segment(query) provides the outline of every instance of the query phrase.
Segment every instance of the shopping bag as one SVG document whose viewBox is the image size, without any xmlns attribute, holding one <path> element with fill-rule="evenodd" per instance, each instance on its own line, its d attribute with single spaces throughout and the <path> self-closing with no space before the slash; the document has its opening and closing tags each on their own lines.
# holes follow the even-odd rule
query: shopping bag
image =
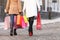
<svg viewBox="0 0 60 40">
<path fill-rule="evenodd" d="M 37 16 L 37 20 L 36 29 L 39 30 L 40 30 L 42 25 L 41 24 L 41 19 L 40 12 L 38 12 Z"/>
<path fill-rule="evenodd" d="M 17 20 L 17 16 L 14 16 L 14 24 L 16 24 Z"/>
<path fill-rule="evenodd" d="M 17 15 L 17 23 L 15 24 L 20 25 L 20 15 Z"/>
<path fill-rule="evenodd" d="M 28 17 L 27 19 L 26 15 L 22 16 L 24 17 L 24 19 L 26 27 L 27 27 L 28 23 Z"/>
<path fill-rule="evenodd" d="M 25 23 L 28 23 L 28 17 L 27 19 L 26 15 L 23 16 L 24 18 Z"/>
<path fill-rule="evenodd" d="M 17 23 L 15 24 L 22 26 L 22 16 L 21 15 L 17 15 Z"/>
<path fill-rule="evenodd" d="M 14 29 L 22 28 L 19 23 L 18 25 L 17 22 L 18 21 L 20 21 L 20 18 L 19 20 L 17 19 L 17 15 L 15 15 L 14 18 Z M 19 17 L 20 17 L 20 16 L 19 15 Z"/>
<path fill-rule="evenodd" d="M 23 16 L 19 15 L 17 15 L 17 22 L 16 23 L 18 24 L 16 24 L 19 29 L 19 27 L 22 28 L 26 28 L 27 27 L 27 23 L 25 23 L 24 18 Z"/>
<path fill-rule="evenodd" d="M 6 16 L 4 20 L 4 29 L 6 30 L 10 28 L 10 16 Z"/>
<path fill-rule="evenodd" d="M 24 17 L 22 17 L 22 28 L 26 28 L 27 26 L 27 25 L 24 20 Z"/>
<path fill-rule="evenodd" d="M 16 21 L 17 28 L 22 28 L 22 17 L 24 16 L 18 15 L 17 16 L 17 23 Z"/>
</svg>

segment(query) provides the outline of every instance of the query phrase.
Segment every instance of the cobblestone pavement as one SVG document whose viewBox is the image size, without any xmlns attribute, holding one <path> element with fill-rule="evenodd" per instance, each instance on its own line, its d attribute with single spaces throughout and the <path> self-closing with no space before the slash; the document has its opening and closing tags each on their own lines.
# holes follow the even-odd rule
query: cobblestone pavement
<svg viewBox="0 0 60 40">
<path fill-rule="evenodd" d="M 58 22 L 56 23 L 46 24 L 42 25 L 42 29 L 40 30 L 36 30 L 36 27 L 34 25 L 33 29 L 33 33 L 34 35 L 32 37 L 28 36 L 28 27 L 25 29 L 18 29 L 17 31 L 18 35 L 16 36 L 10 36 L 9 34 L 9 30 L 6 30 L 2 29 L 4 28 L 0 29 L 0 40 L 60 40 L 60 23 Z"/>
</svg>

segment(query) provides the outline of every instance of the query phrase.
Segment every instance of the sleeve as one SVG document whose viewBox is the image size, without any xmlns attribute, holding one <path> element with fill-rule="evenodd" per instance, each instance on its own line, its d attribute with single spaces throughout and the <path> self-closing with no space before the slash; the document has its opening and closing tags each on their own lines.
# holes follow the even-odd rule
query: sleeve
<svg viewBox="0 0 60 40">
<path fill-rule="evenodd" d="M 40 7 L 39 0 L 36 0 L 36 3 L 39 11 L 40 11 Z"/>
<path fill-rule="evenodd" d="M 25 0 L 20 0 L 23 2 Z"/>
<path fill-rule="evenodd" d="M 4 11 L 7 12 L 9 11 L 10 0 L 7 0 L 6 6 Z"/>
<path fill-rule="evenodd" d="M 18 0 L 18 8 L 19 12 L 22 12 L 22 4 L 21 0 Z"/>
</svg>

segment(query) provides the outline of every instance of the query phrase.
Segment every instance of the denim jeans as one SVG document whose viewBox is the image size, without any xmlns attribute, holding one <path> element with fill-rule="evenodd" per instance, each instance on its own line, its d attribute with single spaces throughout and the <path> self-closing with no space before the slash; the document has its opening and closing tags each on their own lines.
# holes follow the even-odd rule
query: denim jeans
<svg viewBox="0 0 60 40">
<path fill-rule="evenodd" d="M 11 34 L 13 32 L 14 22 L 14 16 L 16 16 L 16 14 L 11 14 L 10 17 L 10 22 Z"/>
</svg>

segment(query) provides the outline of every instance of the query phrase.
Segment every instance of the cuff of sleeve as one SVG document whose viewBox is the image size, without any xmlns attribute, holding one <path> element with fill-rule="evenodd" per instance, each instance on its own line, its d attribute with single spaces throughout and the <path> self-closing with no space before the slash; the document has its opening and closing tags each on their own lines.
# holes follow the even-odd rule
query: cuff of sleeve
<svg viewBox="0 0 60 40">
<path fill-rule="evenodd" d="M 4 10 L 6 14 L 7 12 L 6 8 L 5 10 Z"/>
</svg>

